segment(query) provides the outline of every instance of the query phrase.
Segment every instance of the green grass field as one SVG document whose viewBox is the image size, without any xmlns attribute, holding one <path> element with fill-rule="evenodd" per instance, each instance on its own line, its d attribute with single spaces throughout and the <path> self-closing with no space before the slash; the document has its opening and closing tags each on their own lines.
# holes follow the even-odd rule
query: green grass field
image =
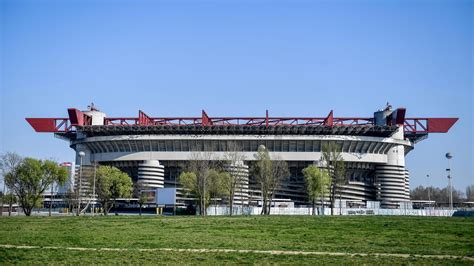
<svg viewBox="0 0 474 266">
<path fill-rule="evenodd" d="M 0 247 L 0 264 L 19 263 L 46 263 L 50 264 L 79 263 L 83 264 L 98 263 L 130 263 L 134 264 L 175 263 L 196 263 L 209 264 L 248 263 L 347 264 L 460 264 L 473 265 L 474 261 L 463 258 L 430 258 L 411 256 L 404 258 L 388 256 L 350 256 L 357 253 L 379 253 L 425 255 L 446 255 L 474 257 L 474 219 L 464 218 L 402 217 L 385 217 L 381 216 L 365 217 L 319 217 L 297 216 L 243 217 L 160 217 L 110 216 L 108 217 L 20 217 L 0 218 L 0 245 L 24 245 L 37 247 L 29 249 L 21 249 Z M 214 252 L 213 249 L 339 252 L 349 253 L 343 256 L 270 254 L 231 252 Z M 62 247 L 103 248 L 123 248 L 119 251 L 89 250 L 85 251 L 61 249 Z M 204 252 L 145 250 L 138 249 L 158 249 L 160 248 L 183 249 L 210 249 Z M 59 249 L 39 248 L 41 247 L 59 247 Z"/>
</svg>

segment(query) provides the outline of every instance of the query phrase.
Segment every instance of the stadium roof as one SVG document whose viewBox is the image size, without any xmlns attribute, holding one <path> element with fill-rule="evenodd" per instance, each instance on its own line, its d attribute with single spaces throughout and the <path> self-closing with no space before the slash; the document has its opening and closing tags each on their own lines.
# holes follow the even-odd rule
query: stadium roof
<svg viewBox="0 0 474 266">
<path fill-rule="evenodd" d="M 375 123 L 375 119 L 371 117 L 334 117 L 332 109 L 326 117 L 270 117 L 267 110 L 265 117 L 210 117 L 203 109 L 200 117 L 150 117 L 142 111 L 138 111 L 138 117 L 104 117 L 100 125 L 93 125 L 91 115 L 74 108 L 68 108 L 69 118 L 26 118 L 29 124 L 38 132 L 50 132 L 71 139 L 75 139 L 77 130 L 89 136 L 119 135 L 134 134 L 208 134 L 221 135 L 244 134 L 297 135 L 351 135 L 368 136 L 389 137 L 402 125 L 404 129 L 405 137 L 415 142 L 425 138 L 430 133 L 446 133 L 459 118 L 405 118 L 405 108 L 399 108 L 389 114 L 383 124 Z M 96 108 L 89 111 L 98 111 Z"/>
</svg>

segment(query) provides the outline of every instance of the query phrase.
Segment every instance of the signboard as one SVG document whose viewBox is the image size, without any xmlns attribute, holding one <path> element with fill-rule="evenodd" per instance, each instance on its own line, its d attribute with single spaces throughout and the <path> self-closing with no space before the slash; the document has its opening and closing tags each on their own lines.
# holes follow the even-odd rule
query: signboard
<svg viewBox="0 0 474 266">
<path fill-rule="evenodd" d="M 156 200 L 156 204 L 159 205 L 175 205 L 176 203 L 176 188 L 159 188 L 155 191 L 157 192 Z"/>
<path fill-rule="evenodd" d="M 145 202 L 149 204 L 154 204 L 156 201 L 156 190 L 145 190 L 141 192 L 145 197 L 146 198 Z"/>
</svg>

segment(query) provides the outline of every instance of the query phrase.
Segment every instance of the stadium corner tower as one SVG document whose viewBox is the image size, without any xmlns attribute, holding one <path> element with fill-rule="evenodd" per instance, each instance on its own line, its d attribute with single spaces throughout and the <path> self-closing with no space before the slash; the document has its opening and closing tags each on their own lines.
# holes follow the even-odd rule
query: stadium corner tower
<svg viewBox="0 0 474 266">
<path fill-rule="evenodd" d="M 251 205 L 258 205 L 260 194 L 259 188 L 249 170 L 259 145 L 264 145 L 273 157 L 287 161 L 291 175 L 283 181 L 276 194 L 275 199 L 297 205 L 309 205 L 302 169 L 311 164 L 321 162 L 323 144 L 332 140 L 342 146 L 342 155 L 346 165 L 347 184 L 339 186 L 342 199 L 361 202 L 379 201 L 384 208 L 397 208 L 404 202 L 409 201 L 409 173 L 405 166 L 405 155 L 414 148 L 414 144 L 424 139 L 431 133 L 446 133 L 456 122 L 458 118 L 405 118 L 406 108 L 393 109 L 389 106 L 374 113 L 373 117 L 362 118 L 354 117 L 334 117 L 332 111 L 325 117 L 270 117 L 267 112 L 265 117 L 209 117 L 204 110 L 200 117 L 150 117 L 140 110 L 137 117 L 109 117 L 91 105 L 86 112 L 70 107 L 67 118 L 25 118 L 36 132 L 50 132 L 70 142 L 70 147 L 76 151 L 76 165 L 80 164 L 79 152 L 83 151 L 86 155 L 82 158 L 83 176 L 90 175 L 95 163 L 116 166 L 129 174 L 134 182 L 140 182 L 146 188 L 178 187 L 178 199 L 183 203 L 187 200 L 175 182 L 187 160 L 195 157 L 191 155 L 196 152 L 212 152 L 216 160 L 220 158 L 232 147 L 239 147 L 239 151 L 245 155 L 245 160 L 229 167 L 240 172 L 243 176 L 239 191 L 235 199 L 236 204 L 243 203 Z"/>
</svg>

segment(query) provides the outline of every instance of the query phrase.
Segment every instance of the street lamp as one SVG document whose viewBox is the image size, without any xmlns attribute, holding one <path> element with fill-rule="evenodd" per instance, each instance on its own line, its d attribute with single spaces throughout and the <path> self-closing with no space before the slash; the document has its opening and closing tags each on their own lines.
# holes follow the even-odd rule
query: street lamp
<svg viewBox="0 0 474 266">
<path fill-rule="evenodd" d="M 81 196 L 82 178 L 82 171 L 83 157 L 85 156 L 85 152 L 81 151 L 78 154 L 80 158 L 80 162 L 79 177 L 78 197 L 78 203 L 77 212 L 77 216 L 81 215 L 80 214 L 81 200 Z"/>
<path fill-rule="evenodd" d="M 452 183 L 451 179 L 452 179 L 451 175 L 451 171 L 450 160 L 451 159 L 453 158 L 452 154 L 449 152 L 445 155 L 448 160 L 448 167 L 446 170 L 448 174 L 447 177 L 448 177 L 449 195 L 449 205 L 451 210 L 453 209 L 453 205 L 452 190 Z"/>
</svg>

